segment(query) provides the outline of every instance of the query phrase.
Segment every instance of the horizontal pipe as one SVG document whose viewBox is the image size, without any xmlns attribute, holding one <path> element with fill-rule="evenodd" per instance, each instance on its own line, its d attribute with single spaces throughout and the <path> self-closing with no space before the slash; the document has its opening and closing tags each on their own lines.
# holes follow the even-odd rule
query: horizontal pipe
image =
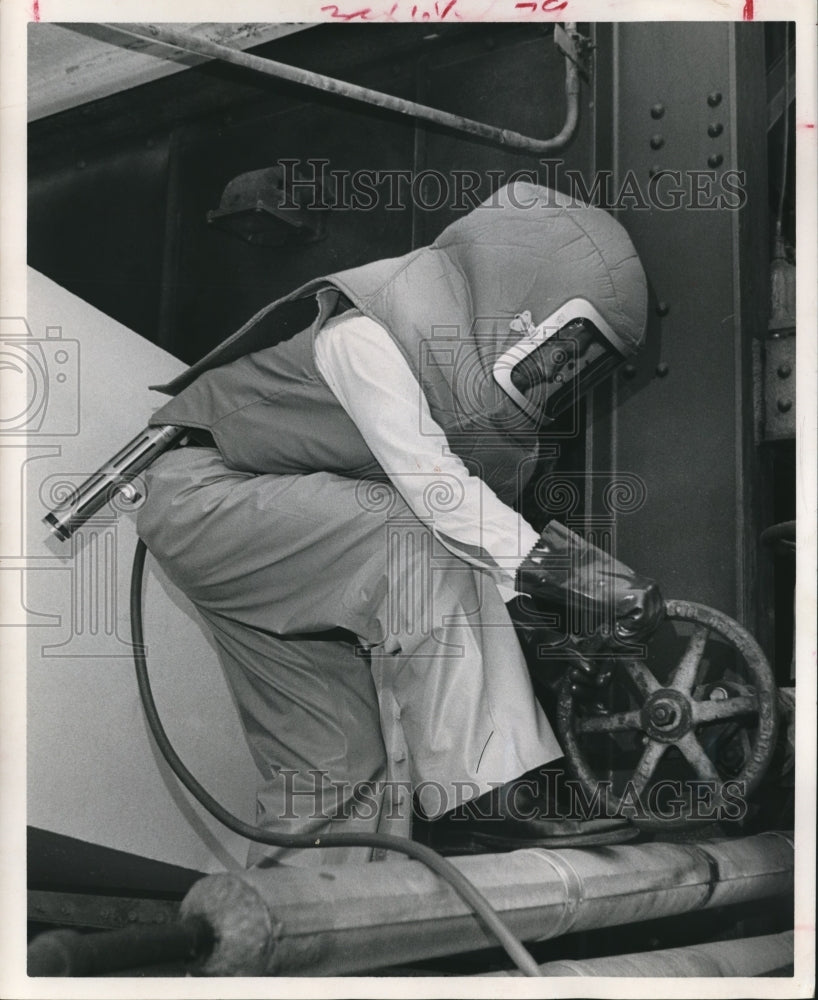
<svg viewBox="0 0 818 1000">
<path fill-rule="evenodd" d="M 541 975 L 549 977 L 580 976 L 587 977 L 752 977 L 768 975 L 791 966 L 794 960 L 794 932 L 788 931 L 778 934 L 641 953 L 580 960 L 563 960 L 546 963 L 540 966 Z M 489 976 L 515 976 L 515 972 L 497 972 Z"/>
<path fill-rule="evenodd" d="M 217 945 L 200 970 L 206 975 L 339 975 L 494 946 L 492 936 L 448 884 L 416 861 L 397 861 L 315 868 L 283 867 L 209 876 L 194 885 L 181 905 L 181 917 L 199 917 L 210 923 Z M 524 940 L 544 940 L 572 932 L 636 922 L 792 893 L 793 845 L 789 834 L 767 833 L 750 837 L 687 843 L 654 843 L 556 851 L 536 849 L 452 859 L 454 864 L 481 890 L 514 933 Z"/>
<path fill-rule="evenodd" d="M 542 140 L 490 125 L 368 88 L 238 50 L 219 43 L 162 25 L 131 23 L 109 23 L 108 28 L 155 42 L 159 42 L 187 52 L 228 63 L 266 75 L 418 119 L 463 133 L 492 141 L 508 148 L 536 154 L 547 154 L 563 149 L 573 137 L 579 118 L 580 79 L 578 69 L 569 57 L 565 57 L 566 118 L 563 127 L 555 136 Z M 570 32 L 576 26 L 566 24 L 565 29 Z"/>
<path fill-rule="evenodd" d="M 131 927 L 97 933 L 83 934 L 73 930 L 63 929 L 46 932 L 33 939 L 27 950 L 27 973 L 31 977 L 101 976 L 120 971 L 171 962 L 191 962 L 198 956 L 211 950 L 213 943 L 209 924 L 195 919 L 166 925 Z"/>
</svg>

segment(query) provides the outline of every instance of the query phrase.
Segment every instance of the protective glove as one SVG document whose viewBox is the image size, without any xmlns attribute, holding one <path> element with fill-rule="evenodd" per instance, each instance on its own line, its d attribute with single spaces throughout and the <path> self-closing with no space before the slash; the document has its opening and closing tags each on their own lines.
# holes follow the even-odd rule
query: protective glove
<svg viewBox="0 0 818 1000">
<path fill-rule="evenodd" d="M 517 571 L 516 584 L 519 591 L 545 603 L 554 602 L 574 606 L 580 603 L 589 604 L 594 612 L 613 619 L 615 636 L 624 640 L 638 641 L 647 637 L 656 627 L 661 619 L 665 607 L 656 581 L 641 576 L 556 521 L 551 521 L 543 530 L 540 537 Z"/>
</svg>

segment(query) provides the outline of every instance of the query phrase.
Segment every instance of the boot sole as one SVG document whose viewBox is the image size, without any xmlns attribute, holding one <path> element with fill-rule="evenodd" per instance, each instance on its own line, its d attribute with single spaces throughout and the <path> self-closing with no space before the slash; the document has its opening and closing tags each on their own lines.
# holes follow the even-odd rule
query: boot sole
<svg viewBox="0 0 818 1000">
<path fill-rule="evenodd" d="M 640 830 L 633 826 L 624 826 L 618 829 L 553 837 L 527 838 L 494 835 L 482 833 L 472 833 L 448 840 L 441 838 L 440 842 L 429 845 L 440 853 L 451 855 L 463 854 L 467 855 L 502 852 L 532 848 L 558 849 L 563 848 L 580 848 L 605 846 L 627 842 L 639 836 Z"/>
</svg>

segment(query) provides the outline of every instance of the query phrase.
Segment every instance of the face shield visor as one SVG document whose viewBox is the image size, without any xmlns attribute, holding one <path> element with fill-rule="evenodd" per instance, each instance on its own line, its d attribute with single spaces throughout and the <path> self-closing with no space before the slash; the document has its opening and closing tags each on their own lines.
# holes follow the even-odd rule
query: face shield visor
<svg viewBox="0 0 818 1000">
<path fill-rule="evenodd" d="M 527 313 L 517 318 L 519 329 L 527 328 L 520 340 L 496 360 L 493 370 L 494 380 L 532 422 L 538 425 L 551 423 L 561 413 L 573 406 L 581 396 L 605 379 L 625 357 L 625 345 L 598 311 L 586 300 L 578 298 L 571 300 L 536 326 L 527 321 Z"/>
</svg>

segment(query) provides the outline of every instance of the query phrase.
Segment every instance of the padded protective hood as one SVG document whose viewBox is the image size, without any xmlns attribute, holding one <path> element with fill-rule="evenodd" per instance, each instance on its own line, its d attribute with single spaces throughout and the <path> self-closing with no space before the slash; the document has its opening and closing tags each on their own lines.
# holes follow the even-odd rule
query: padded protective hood
<svg viewBox="0 0 818 1000">
<path fill-rule="evenodd" d="M 511 316 L 528 308 L 535 325 L 572 297 L 586 297 L 607 320 L 620 342 L 614 345 L 623 356 L 633 355 L 641 348 L 645 334 L 647 291 L 643 268 L 624 228 L 606 211 L 582 205 L 559 192 L 519 182 L 502 190 L 467 216 L 448 226 L 435 243 L 460 270 L 469 286 L 474 317 Z"/>
<path fill-rule="evenodd" d="M 557 191 L 518 181 L 500 189 L 475 209 L 447 227 L 433 244 L 400 257 L 377 261 L 312 281 L 261 310 L 238 331 L 167 386 L 156 387 L 174 396 L 204 372 L 268 345 L 259 339 L 261 320 L 286 302 L 318 293 L 321 308 L 312 330 L 317 330 L 330 310 L 330 301 L 321 291 L 337 288 L 359 309 L 388 328 L 430 397 L 431 409 L 449 409 L 442 381 L 452 388 L 452 374 L 432 370 L 418 350 L 418 341 L 457 340 L 460 372 L 466 372 L 475 405 L 482 409 L 499 405 L 490 371 L 496 359 L 520 336 L 508 326 L 515 315 L 529 309 L 535 324 L 572 297 L 586 297 L 606 319 L 619 341 L 614 345 L 623 358 L 636 353 L 644 342 L 647 298 L 645 273 L 625 229 L 607 211 L 583 205 Z"/>
<path fill-rule="evenodd" d="M 536 412 L 523 412 L 494 378 L 494 363 L 522 336 L 514 316 L 528 309 L 537 323 L 572 298 L 584 297 L 596 308 L 610 328 L 620 358 L 636 352 L 645 334 L 646 284 L 641 265 L 623 228 L 605 211 L 578 205 L 548 189 L 520 183 L 505 188 L 444 230 L 435 243 L 400 257 L 378 261 L 313 281 L 257 313 L 244 327 L 163 390 L 176 396 L 152 415 L 151 422 L 208 429 L 230 468 L 263 473 L 329 470 L 360 477 L 379 473 L 376 461 L 315 366 L 314 336 L 340 303 L 340 293 L 364 314 L 384 326 L 419 382 L 434 421 L 430 434 L 444 433 L 447 445 L 508 504 L 513 502 L 534 470 L 539 448 L 539 422 Z M 316 294 L 319 313 L 310 326 L 287 338 L 285 302 Z"/>
</svg>

